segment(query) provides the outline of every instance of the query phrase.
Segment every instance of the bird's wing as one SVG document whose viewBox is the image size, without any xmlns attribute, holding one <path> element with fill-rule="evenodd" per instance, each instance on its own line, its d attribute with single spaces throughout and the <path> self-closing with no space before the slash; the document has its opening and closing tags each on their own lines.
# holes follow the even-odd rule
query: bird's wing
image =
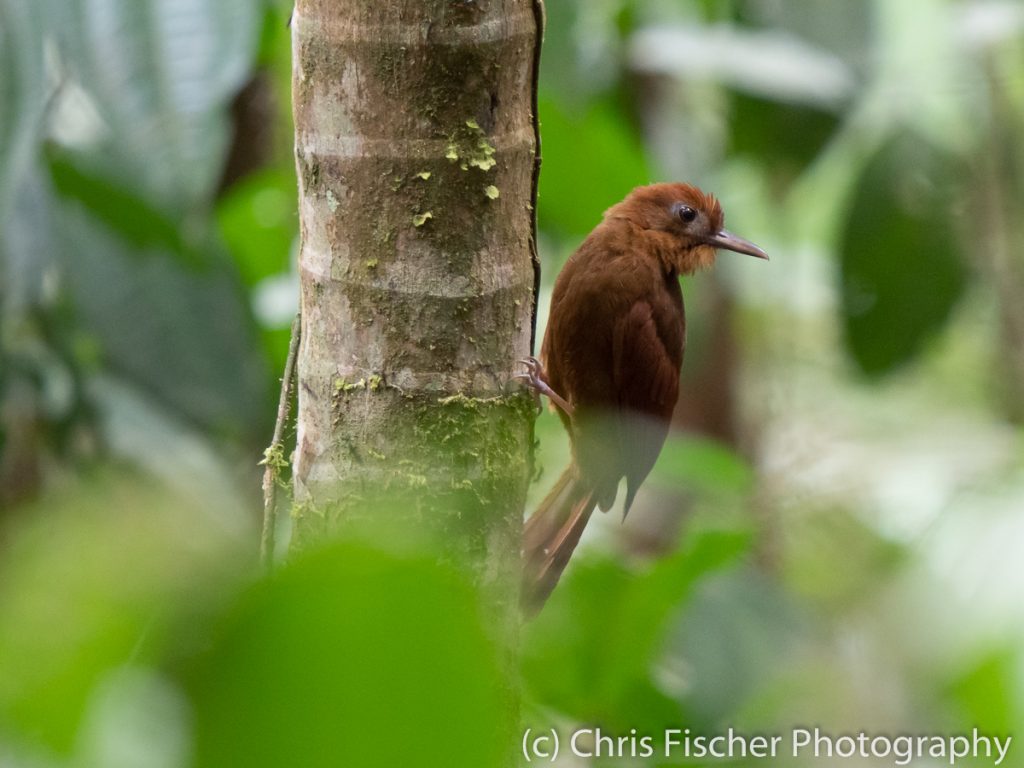
<svg viewBox="0 0 1024 768">
<path fill-rule="evenodd" d="M 678 395 L 681 358 L 681 343 L 678 349 L 670 349 L 659 330 L 651 304 L 646 301 L 636 301 L 616 323 L 612 342 L 613 364 L 613 383 L 618 401 L 618 445 L 622 472 L 627 478 L 627 495 L 625 509 L 627 513 L 637 489 L 652 468 L 663 445 Z"/>
</svg>

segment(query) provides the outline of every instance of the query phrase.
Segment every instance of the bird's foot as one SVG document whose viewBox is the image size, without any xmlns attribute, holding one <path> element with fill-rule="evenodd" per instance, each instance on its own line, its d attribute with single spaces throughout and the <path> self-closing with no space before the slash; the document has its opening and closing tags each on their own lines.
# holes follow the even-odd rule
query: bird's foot
<svg viewBox="0 0 1024 768">
<path fill-rule="evenodd" d="M 530 356 L 519 361 L 519 363 L 527 367 L 527 372 L 520 374 L 516 374 L 513 378 L 522 379 L 536 392 L 545 395 L 567 415 L 571 416 L 574 410 L 573 406 L 552 389 L 546 380 L 546 376 L 543 367 L 537 358 Z"/>
</svg>

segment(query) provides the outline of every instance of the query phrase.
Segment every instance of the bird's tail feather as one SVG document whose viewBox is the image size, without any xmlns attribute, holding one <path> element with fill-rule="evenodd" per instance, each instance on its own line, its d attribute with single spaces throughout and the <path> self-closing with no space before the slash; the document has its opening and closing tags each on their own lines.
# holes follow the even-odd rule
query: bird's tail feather
<svg viewBox="0 0 1024 768">
<path fill-rule="evenodd" d="M 524 567 L 521 602 L 524 613 L 534 615 L 541 609 L 558 582 L 585 528 L 596 505 L 592 490 L 586 487 L 578 476 L 575 466 L 570 464 L 549 493 L 525 523 L 523 541 L 523 561 Z"/>
</svg>

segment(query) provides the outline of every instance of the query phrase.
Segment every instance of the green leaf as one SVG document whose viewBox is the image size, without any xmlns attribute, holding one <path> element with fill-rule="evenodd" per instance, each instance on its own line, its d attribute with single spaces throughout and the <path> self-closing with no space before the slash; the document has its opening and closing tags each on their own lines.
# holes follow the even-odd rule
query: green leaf
<svg viewBox="0 0 1024 768">
<path fill-rule="evenodd" d="M 104 160 L 152 204 L 169 212 L 182 213 L 210 200 L 219 181 L 228 140 L 226 108 L 249 75 L 259 42 L 264 9 L 248 0 L 93 0 L 74 6 L 74 21 L 65 26 L 63 40 L 71 71 L 94 100 L 108 132 L 99 151 Z"/>
<path fill-rule="evenodd" d="M 219 203 L 217 209 L 217 219 L 220 231 L 246 284 L 251 286 L 263 279 L 287 270 L 293 241 L 298 233 L 298 221 L 296 205 L 296 183 L 293 173 L 269 169 L 251 176 L 235 185 Z"/>
<path fill-rule="evenodd" d="M 543 144 L 543 171 L 541 175 L 539 195 L 540 222 L 543 229 L 571 236 L 585 235 L 599 223 L 605 210 L 625 197 L 635 186 L 648 183 L 650 175 L 639 141 L 621 115 L 609 102 L 600 102 L 584 113 L 576 114 L 563 110 L 557 102 L 545 97 L 540 104 Z"/>
<path fill-rule="evenodd" d="M 6 737 L 16 734 L 25 741 L 61 753 L 70 753 L 83 735 L 82 723 L 97 688 L 112 671 L 127 664 L 152 665 L 170 648 L 175 654 L 195 631 L 197 615 L 219 601 L 240 561 L 239 542 L 230 539 L 224 518 L 197 508 L 126 475 L 118 477 L 107 471 L 94 471 L 86 482 L 69 479 L 66 486 L 25 509 L 16 526 L 6 526 L 4 556 L 0 564 L 0 694 L 0 717 Z M 171 641 L 173 625 L 188 627 Z"/>
<path fill-rule="evenodd" d="M 183 265 L 178 254 L 156 246 L 140 252 L 128 246 L 117 233 L 97 223 L 84 209 L 65 207 L 60 216 L 60 255 L 68 292 L 83 329 L 96 338 L 107 370 L 132 382 L 188 420 L 224 435 L 251 441 L 265 430 L 274 412 L 269 390 L 271 378 L 258 341 L 254 322 L 236 274 L 225 255 L 212 249 L 202 253 L 203 269 Z"/>
<path fill-rule="evenodd" d="M 5 318 L 23 317 L 32 309 L 43 304 L 45 275 L 52 266 L 56 256 L 58 238 L 54 229 L 52 196 L 43 171 L 33 164 L 23 176 L 20 184 L 15 188 L 16 194 L 8 221 L 0 228 L 0 271 L 2 278 L 0 297 Z"/>
<path fill-rule="evenodd" d="M 297 558 L 273 579 L 256 587 L 240 602 L 206 652 L 190 664 L 185 676 L 195 706 L 196 766 L 301 766 L 308 768 L 347 766 L 446 766 L 472 768 L 506 765 L 516 742 L 510 687 L 491 629 L 485 626 L 477 592 L 456 569 L 437 565 L 435 557 L 395 556 L 365 545 L 345 543 Z"/>
<path fill-rule="evenodd" d="M 775 166 L 792 177 L 801 171 L 815 159 L 836 130 L 839 120 L 837 115 L 827 110 L 805 105 L 775 101 L 734 91 L 731 95 L 732 108 L 730 118 L 730 154 L 743 155 Z"/>
<path fill-rule="evenodd" d="M 130 245 L 137 248 L 162 247 L 184 254 L 186 250 L 180 232 L 180 223 L 170 218 L 133 192 L 112 179 L 104 177 L 100 171 L 87 170 L 66 153 L 48 152 L 47 159 L 55 190 L 64 197 L 80 202 L 98 222 L 115 231 Z"/>
<path fill-rule="evenodd" d="M 13 195 L 39 141 L 43 109 L 47 95 L 46 81 L 42 53 L 42 31 L 31 5 L 23 0 L 0 0 L 0 226 L 4 222 L 14 201 Z"/>
<path fill-rule="evenodd" d="M 683 488 L 690 492 L 711 494 L 730 493 L 744 493 L 750 491 L 753 485 L 754 477 L 752 469 L 746 461 L 727 446 L 712 440 L 695 436 L 684 436 L 670 435 L 652 471 L 651 480 L 654 484 L 672 488 Z"/>
<path fill-rule="evenodd" d="M 972 659 L 970 668 L 960 673 L 948 686 L 947 695 L 957 706 L 963 722 L 976 724 L 983 731 L 1004 734 L 1012 733 L 1016 724 L 1022 722 L 1019 701 L 1013 681 L 1019 679 L 1020 657 L 1018 648 L 1000 648 L 983 653 L 980 658 Z"/>
<path fill-rule="evenodd" d="M 636 725 L 634 705 L 641 699 L 664 720 L 655 725 L 667 725 L 679 711 L 656 687 L 651 673 L 659 657 L 671 617 L 686 603 L 700 579 L 734 562 L 749 548 L 750 536 L 746 531 L 709 529 L 691 532 L 679 551 L 639 572 L 628 569 L 616 559 L 593 554 L 576 556 L 543 612 L 526 630 L 523 657 L 524 676 L 534 697 L 570 716 L 586 722 L 597 722 L 626 731 Z"/>
<path fill-rule="evenodd" d="M 905 134 L 890 141 L 869 161 L 860 178 L 840 243 L 842 310 L 845 345 L 862 371 L 872 377 L 882 376 L 913 360 L 942 328 L 965 290 L 968 274 L 957 246 L 957 234 L 949 195 L 956 189 L 953 161 L 917 137 Z"/>
</svg>

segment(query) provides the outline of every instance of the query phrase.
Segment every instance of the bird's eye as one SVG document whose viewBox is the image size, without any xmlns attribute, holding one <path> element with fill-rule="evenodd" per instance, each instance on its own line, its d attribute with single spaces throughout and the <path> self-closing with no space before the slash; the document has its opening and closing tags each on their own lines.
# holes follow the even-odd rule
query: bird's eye
<svg viewBox="0 0 1024 768">
<path fill-rule="evenodd" d="M 692 223 L 697 217 L 697 211 L 689 206 L 683 205 L 679 205 L 677 209 L 677 214 L 681 221 L 685 223 Z"/>
</svg>

